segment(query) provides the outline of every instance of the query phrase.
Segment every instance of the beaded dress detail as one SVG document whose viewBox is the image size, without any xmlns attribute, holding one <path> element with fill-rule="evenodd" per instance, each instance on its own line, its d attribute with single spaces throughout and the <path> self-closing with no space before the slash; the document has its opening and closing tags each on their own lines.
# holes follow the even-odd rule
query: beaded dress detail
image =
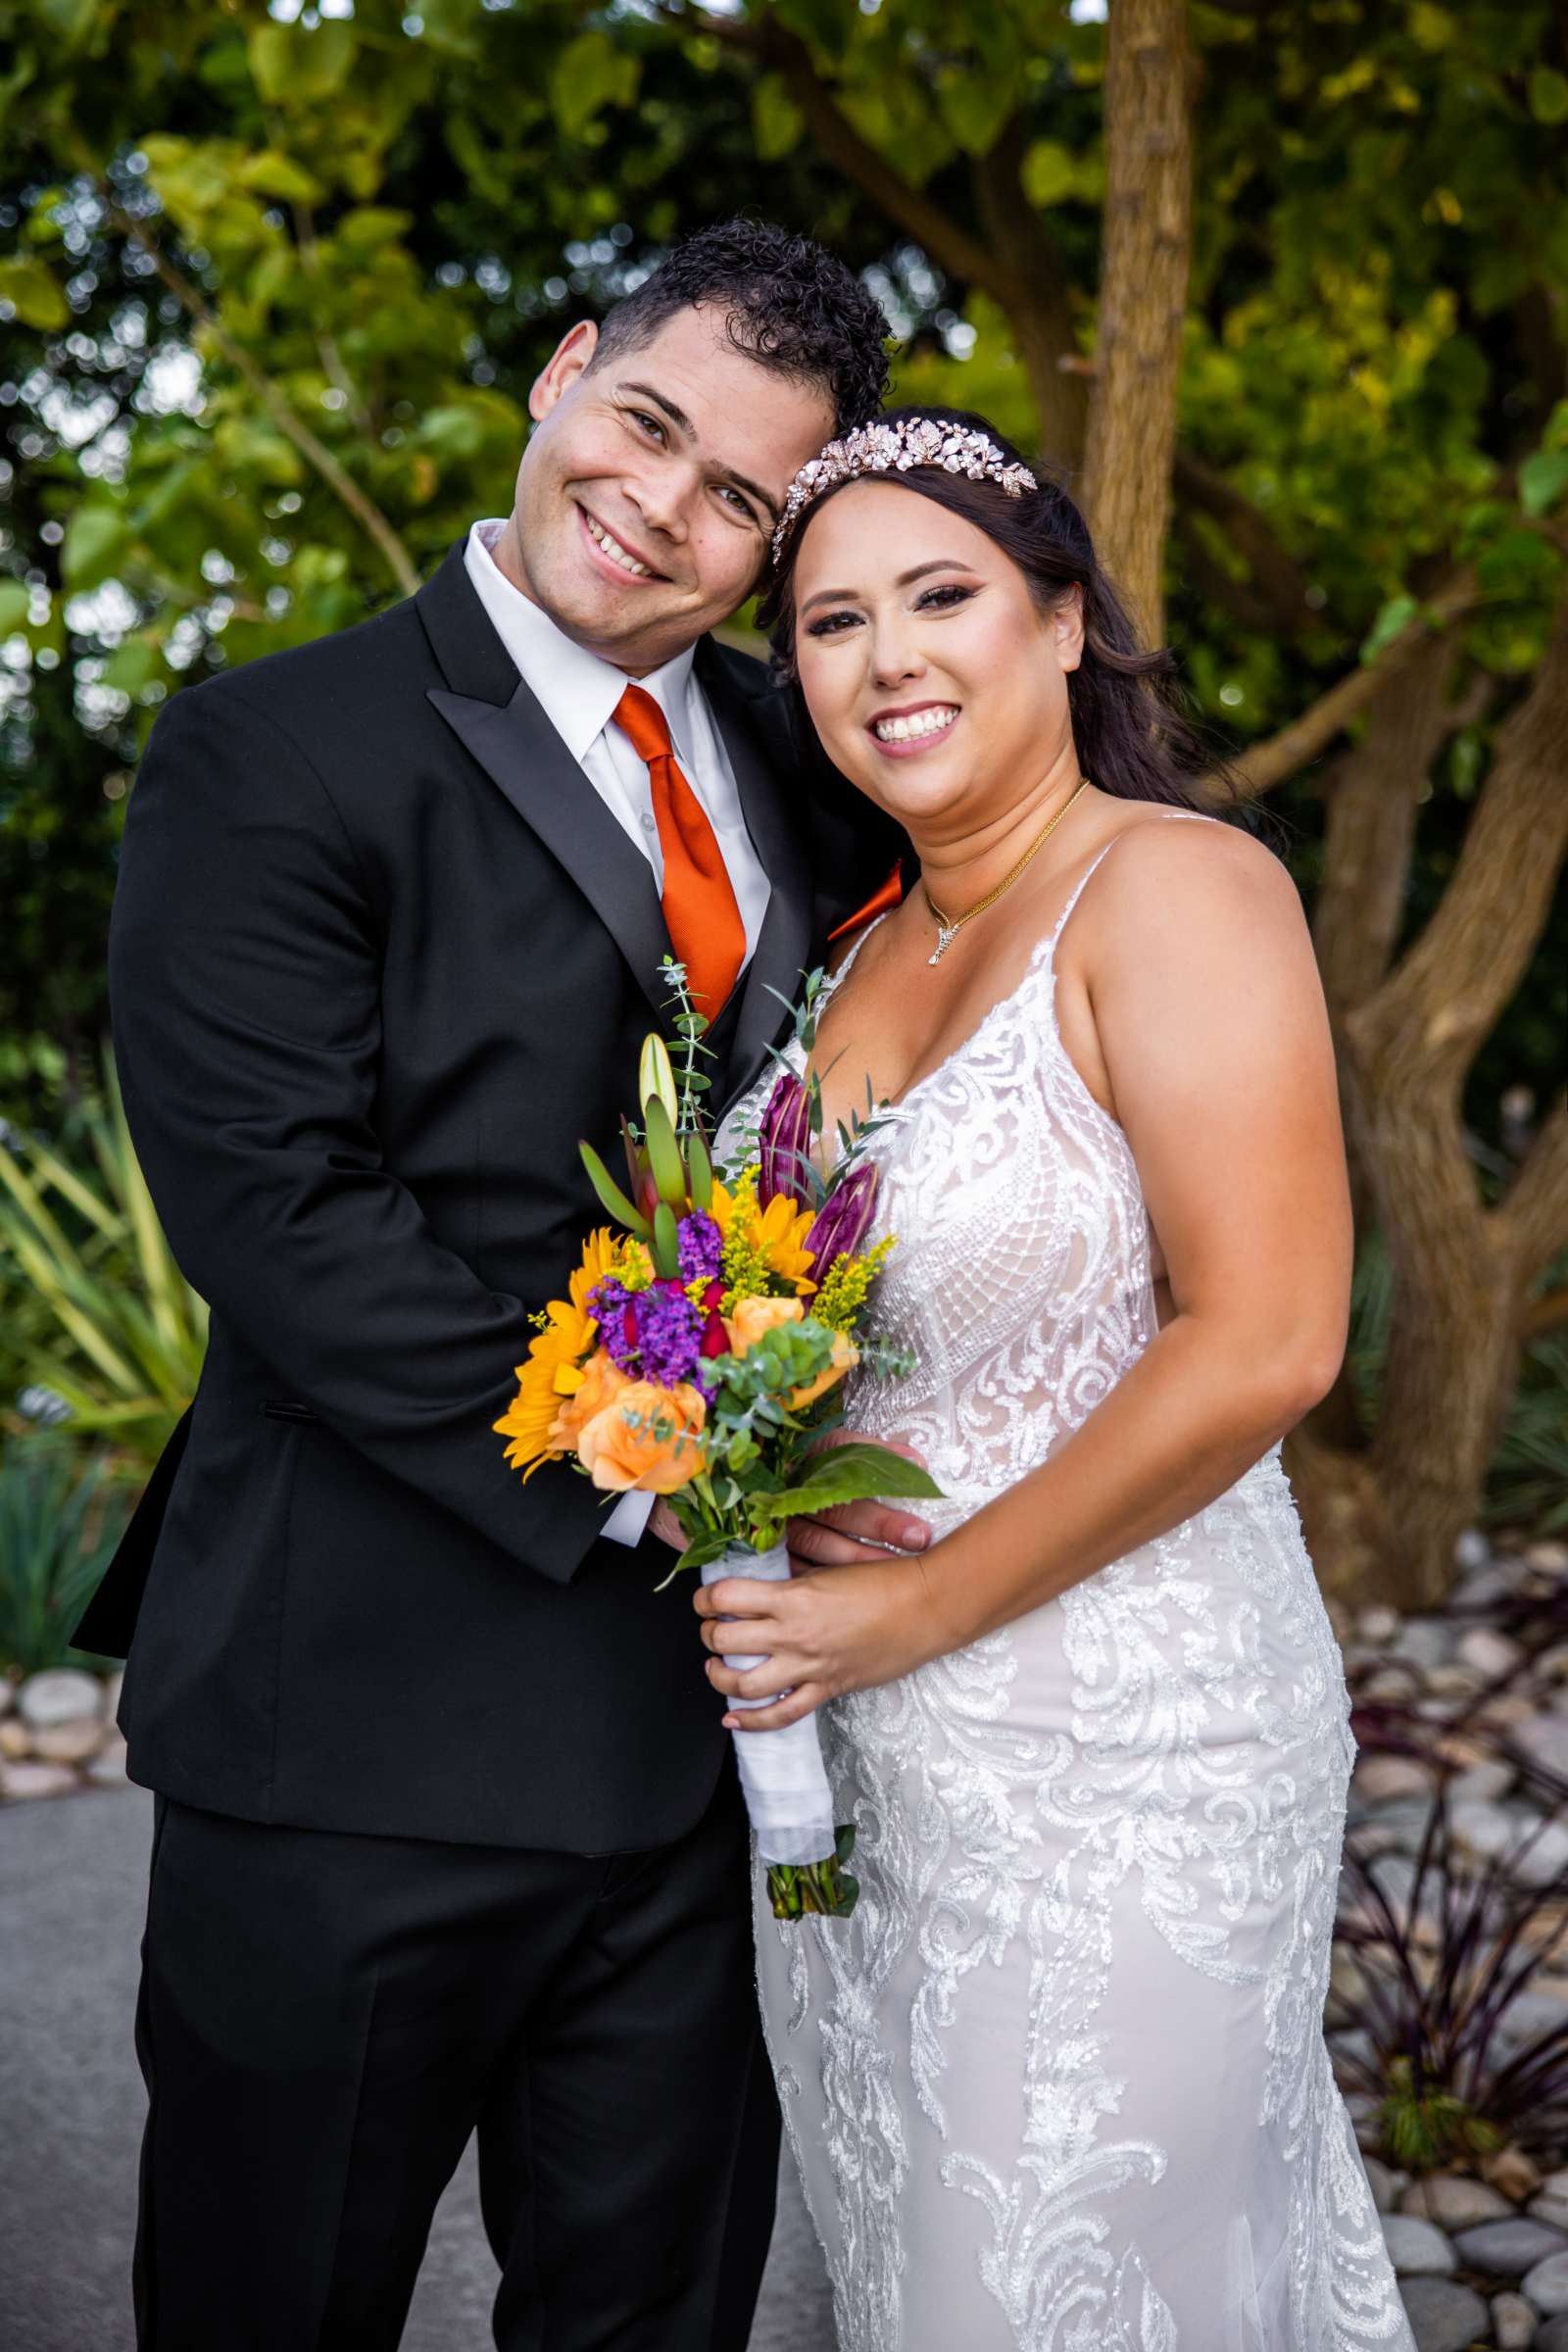
<svg viewBox="0 0 1568 2352">
<path fill-rule="evenodd" d="M 850 1921 L 757 1922 L 760 1988 L 786 2126 L 832 2279 L 839 2352 L 1415 2352 L 1358 2151 L 1320 2033 L 1352 1744 L 1343 1671 L 1276 1447 L 1209 1507 L 1006 1628 L 890 1685 L 832 1702 L 820 1718 L 839 1819 L 857 1822 L 860 1902 Z M 876 1231 L 900 1237 L 875 1298 L 875 1328 L 917 1357 L 907 1380 L 861 1382 L 851 1414 L 859 1431 L 916 1445 L 946 1496 L 924 1509 L 940 1538 L 1045 1460 L 1104 1397 L 1155 1333 L 1148 1218 L 1127 1139 L 1083 1084 L 1055 1026 L 1054 956 L 1093 864 L 1015 989 L 949 1058 L 908 1092 L 870 1145 L 880 1170 Z M 765 1080 L 730 1113 L 726 1147 L 760 1114 Z"/>
</svg>

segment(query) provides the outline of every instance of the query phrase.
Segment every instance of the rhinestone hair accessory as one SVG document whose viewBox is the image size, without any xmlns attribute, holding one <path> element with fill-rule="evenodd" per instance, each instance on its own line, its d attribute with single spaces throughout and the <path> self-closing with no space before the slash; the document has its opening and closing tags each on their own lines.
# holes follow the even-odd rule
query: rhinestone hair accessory
<svg viewBox="0 0 1568 2352">
<path fill-rule="evenodd" d="M 932 467 L 998 482 L 1011 498 L 1038 490 L 1039 481 L 1027 466 L 1008 460 L 988 435 L 969 427 L 917 418 L 894 422 L 872 421 L 830 443 L 800 469 L 790 487 L 771 546 L 776 564 L 786 538 L 802 513 L 829 489 L 856 477 Z"/>
</svg>

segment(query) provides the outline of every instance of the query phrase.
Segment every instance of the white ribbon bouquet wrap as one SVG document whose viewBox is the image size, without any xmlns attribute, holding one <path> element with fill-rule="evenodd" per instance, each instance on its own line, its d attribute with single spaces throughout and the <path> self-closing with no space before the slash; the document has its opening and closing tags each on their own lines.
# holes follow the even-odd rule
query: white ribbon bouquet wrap
<svg viewBox="0 0 1568 2352">
<path fill-rule="evenodd" d="M 775 1582 L 788 1578 L 787 1521 L 864 1497 L 915 1498 L 940 1493 L 923 1470 L 904 1456 L 863 1441 L 822 1443 L 843 1419 L 842 1383 L 854 1368 L 907 1370 L 907 1361 L 866 1342 L 867 1298 L 893 1238 L 869 1244 L 877 1176 L 862 1148 L 871 1125 L 854 1121 L 830 1178 L 817 1171 L 810 1148 L 822 1125 L 818 1089 L 784 1068 L 760 1120 L 753 1157 L 715 1177 L 702 1127 L 702 1017 L 693 1010 L 680 967 L 668 962 L 683 1067 L 678 1088 L 667 1048 L 656 1035 L 645 1043 L 640 1071 L 642 1133 L 623 1122 L 629 1189 L 622 1190 L 588 1144 L 581 1157 L 599 1200 L 622 1231 L 590 1235 L 567 1300 L 553 1300 L 539 1316 L 514 1401 L 495 1426 L 525 1477 L 550 1460 L 573 1459 L 606 1494 L 637 1490 L 665 1495 L 688 1541 L 675 1565 L 699 1569 L 706 1585 L 730 1577 Z M 733 1734 L 741 1781 L 776 1916 L 848 1915 L 858 1890 L 846 1869 L 855 1831 L 836 1821 L 815 1720 L 811 1715 L 786 1727 Z M 809 1054 L 821 973 L 809 974 L 796 1031 Z M 741 1670 L 765 1661 L 728 1654 Z"/>
</svg>

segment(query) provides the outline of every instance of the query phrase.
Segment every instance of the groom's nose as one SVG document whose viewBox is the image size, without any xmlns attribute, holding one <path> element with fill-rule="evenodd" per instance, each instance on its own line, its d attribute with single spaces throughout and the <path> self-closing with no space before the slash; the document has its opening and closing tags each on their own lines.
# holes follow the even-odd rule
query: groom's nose
<svg viewBox="0 0 1568 2352">
<path fill-rule="evenodd" d="M 690 469 L 670 463 L 644 478 L 628 478 L 623 484 L 623 494 L 650 529 L 680 545 L 689 537 L 689 506 L 696 493 L 696 480 Z"/>
</svg>

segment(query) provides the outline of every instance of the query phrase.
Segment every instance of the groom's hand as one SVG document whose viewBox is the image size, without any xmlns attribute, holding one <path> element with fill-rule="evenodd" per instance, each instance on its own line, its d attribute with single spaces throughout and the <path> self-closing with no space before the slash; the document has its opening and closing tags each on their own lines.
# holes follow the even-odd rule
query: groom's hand
<svg viewBox="0 0 1568 2352">
<path fill-rule="evenodd" d="M 901 1507 L 867 1498 L 787 1522 L 787 1540 L 793 1567 L 798 1571 L 850 1565 L 886 1557 L 890 1550 L 916 1554 L 929 1546 L 933 1538 L 928 1524 Z M 925 1467 L 924 1458 L 913 1446 L 879 1438 L 874 1442 Z M 823 1442 L 828 1446 L 861 1441 L 860 1432 L 838 1430 Z"/>
</svg>

